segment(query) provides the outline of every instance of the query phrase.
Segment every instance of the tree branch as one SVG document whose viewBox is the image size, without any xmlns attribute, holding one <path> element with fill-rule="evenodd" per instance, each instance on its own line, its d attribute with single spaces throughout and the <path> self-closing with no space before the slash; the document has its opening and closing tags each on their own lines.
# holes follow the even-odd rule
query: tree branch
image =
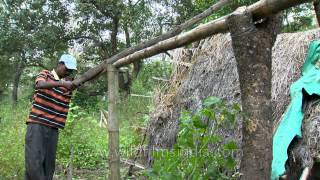
<svg viewBox="0 0 320 180">
<path fill-rule="evenodd" d="M 48 67 L 41 63 L 35 62 L 37 63 L 29 63 L 25 66 L 28 67 L 41 67 L 45 69 L 48 69 Z"/>
<path fill-rule="evenodd" d="M 105 9 L 103 9 L 99 6 L 95 0 L 90 1 L 90 3 L 95 7 L 97 11 L 101 13 L 103 15 L 107 17 L 112 17 L 112 14 L 105 11 L 103 10 Z"/>
</svg>

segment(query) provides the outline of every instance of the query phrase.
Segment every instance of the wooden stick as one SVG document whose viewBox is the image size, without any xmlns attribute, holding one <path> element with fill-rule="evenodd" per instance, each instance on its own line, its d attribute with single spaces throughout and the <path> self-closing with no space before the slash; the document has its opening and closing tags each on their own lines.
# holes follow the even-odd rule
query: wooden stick
<svg viewBox="0 0 320 180">
<path fill-rule="evenodd" d="M 300 179 L 301 180 L 307 180 L 309 175 L 309 169 L 307 166 L 303 171 L 301 176 Z"/>
<path fill-rule="evenodd" d="M 157 77 L 153 77 L 151 78 L 155 80 L 162 81 L 169 82 L 169 80 L 162 78 Z"/>
<path fill-rule="evenodd" d="M 67 180 L 72 180 L 73 178 L 73 161 L 74 153 L 74 149 L 73 145 L 71 145 L 71 149 L 70 151 L 71 153 L 70 160 L 67 170 L 68 170 L 67 175 Z"/>
<path fill-rule="evenodd" d="M 104 110 L 101 110 L 100 113 L 101 113 L 100 118 L 99 127 L 107 128 L 108 124 L 107 122 L 108 118 L 108 112 Z"/>
<path fill-rule="evenodd" d="M 117 83 L 118 73 L 117 69 L 113 66 L 109 65 L 107 69 L 108 83 L 108 98 L 109 102 L 108 107 L 108 120 L 109 144 L 109 167 L 110 171 L 109 178 L 107 179 L 114 180 L 119 180 L 121 179 L 120 174 L 120 163 L 119 142 L 119 132 L 118 111 L 118 101 L 119 103 L 118 97 L 119 99 L 118 92 L 118 87 Z"/>
<path fill-rule="evenodd" d="M 142 165 L 138 163 L 132 162 L 128 160 L 121 160 L 121 162 L 129 165 L 137 167 L 143 170 L 147 168 Z"/>
<path fill-rule="evenodd" d="M 134 97 L 139 97 L 152 98 L 152 96 L 148 96 L 135 94 L 129 94 Z"/>
<path fill-rule="evenodd" d="M 192 63 L 186 63 L 188 62 L 179 61 L 167 60 L 164 62 L 174 63 L 172 64 L 182 65 L 187 67 L 191 67 L 192 65 Z"/>
<path fill-rule="evenodd" d="M 143 148 L 143 145 L 146 139 L 147 133 L 147 131 L 144 132 L 143 140 L 141 142 L 140 147 L 137 152 L 135 157 L 134 158 L 133 162 L 134 164 L 137 160 L 138 156 L 141 152 Z M 128 172 L 128 176 L 132 176 L 133 172 L 133 165 L 130 165 Z"/>
</svg>

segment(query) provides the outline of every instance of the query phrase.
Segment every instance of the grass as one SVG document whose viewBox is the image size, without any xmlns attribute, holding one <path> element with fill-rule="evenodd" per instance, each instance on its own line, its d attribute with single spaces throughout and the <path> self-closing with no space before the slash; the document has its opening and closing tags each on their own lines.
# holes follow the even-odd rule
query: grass
<svg viewBox="0 0 320 180">
<path fill-rule="evenodd" d="M 1 116 L 0 128 L 0 179 L 2 178 L 15 179 L 23 176 L 24 172 L 24 146 L 25 134 L 26 128 L 25 121 L 28 115 L 29 111 L 30 104 L 26 102 L 18 104 L 18 108 L 12 108 L 11 104 L 0 104 L 0 118 Z"/>
<path fill-rule="evenodd" d="M 108 140 L 107 129 L 99 127 L 99 108 L 96 113 L 88 112 L 82 108 L 77 106 L 73 106 L 70 111 L 65 129 L 60 131 L 59 136 L 59 141 L 57 153 L 57 177 L 64 178 L 64 172 L 71 162 L 70 157 L 72 148 L 74 156 L 72 162 L 75 172 L 80 174 L 75 176 L 79 178 L 95 179 L 104 178 L 106 173 L 108 149 Z M 23 179 L 24 173 L 24 148 L 26 127 L 25 123 L 31 106 L 31 102 L 21 101 L 16 109 L 12 109 L 11 103 L 2 103 L 0 113 L 1 120 L 0 125 L 1 129 L 0 136 L 0 179 Z M 121 158 L 128 159 L 135 154 L 135 147 L 141 142 L 141 133 L 136 132 L 136 127 L 144 126 L 146 121 L 146 115 L 151 102 L 151 99 L 140 99 L 136 97 L 130 97 L 123 99 L 120 108 L 120 140 Z M 128 173 L 125 167 L 121 170 L 124 174 Z"/>
</svg>

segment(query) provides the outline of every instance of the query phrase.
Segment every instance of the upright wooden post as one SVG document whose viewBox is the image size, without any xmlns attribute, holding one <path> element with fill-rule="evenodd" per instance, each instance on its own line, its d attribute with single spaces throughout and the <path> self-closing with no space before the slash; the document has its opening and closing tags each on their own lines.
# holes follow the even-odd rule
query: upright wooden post
<svg viewBox="0 0 320 180">
<path fill-rule="evenodd" d="M 277 16 L 273 17 L 269 17 L 263 22 L 259 24 L 254 24 L 252 20 L 252 14 L 243 6 L 227 18 L 227 23 L 231 33 L 233 50 L 236 58 L 240 84 L 242 107 L 243 111 L 246 115 L 243 120 L 243 140 L 242 145 L 243 155 L 241 161 L 240 171 L 243 175 L 241 179 L 246 180 L 250 179 L 257 180 L 270 180 L 272 156 L 272 134 L 273 126 L 272 115 L 271 92 L 271 80 L 272 48 L 281 27 L 281 18 Z"/>
<path fill-rule="evenodd" d="M 113 66 L 112 65 L 108 65 L 107 69 L 108 83 L 108 114 L 109 112 L 108 121 L 109 145 L 109 167 L 110 171 L 108 179 L 113 180 L 120 180 L 120 164 L 119 143 L 119 131 L 118 110 L 118 104 L 119 100 L 118 89 L 118 82 L 117 77 L 118 79 L 118 73 L 117 69 Z"/>
</svg>

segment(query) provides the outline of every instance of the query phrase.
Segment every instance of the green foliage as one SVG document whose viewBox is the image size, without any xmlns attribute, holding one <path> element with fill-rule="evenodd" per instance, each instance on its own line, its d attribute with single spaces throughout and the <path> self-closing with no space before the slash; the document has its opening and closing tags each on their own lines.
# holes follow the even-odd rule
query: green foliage
<svg viewBox="0 0 320 180">
<path fill-rule="evenodd" d="M 92 110 L 96 110 L 96 109 L 98 106 L 99 100 L 102 100 L 98 98 L 100 97 L 98 96 L 91 96 L 86 92 L 76 91 L 73 97 L 73 99 L 72 101 L 75 105 L 87 110 L 89 113 L 91 109 Z"/>
<path fill-rule="evenodd" d="M 162 61 L 153 61 L 151 62 L 145 63 L 142 68 L 142 69 L 138 75 L 138 76 L 134 81 L 131 89 L 133 93 L 142 94 L 150 92 L 152 92 L 157 85 L 163 85 L 162 82 L 157 81 L 153 79 L 152 78 L 152 77 L 156 77 L 165 79 L 169 79 L 171 75 L 172 71 L 172 66 L 169 64 Z"/>
<path fill-rule="evenodd" d="M 153 25 L 150 23 L 154 17 L 152 13 L 150 1 L 138 1 L 134 3 L 130 0 L 128 1 L 123 1 L 122 11 L 122 15 L 120 21 L 121 26 L 123 30 L 124 31 L 128 30 L 132 34 L 127 37 L 126 42 L 127 45 L 137 44 L 142 41 L 140 40 L 148 39 L 153 36 L 153 35 L 158 33 L 158 29 L 160 29 L 161 28 L 153 27 L 149 27 Z M 129 41 L 131 43 L 128 43 L 128 39 Z"/>
<path fill-rule="evenodd" d="M 236 163 L 233 157 L 233 152 L 238 149 L 236 142 L 232 141 L 227 142 L 223 142 L 223 137 L 218 135 L 217 130 L 222 127 L 234 127 L 236 123 L 236 118 L 240 113 L 240 108 L 238 104 L 228 105 L 223 101 L 216 97 L 208 97 L 203 103 L 204 107 L 195 113 L 191 113 L 187 111 L 182 112 L 180 125 L 180 129 L 178 134 L 177 141 L 173 149 L 167 150 L 167 149 L 154 152 L 154 163 L 152 169 L 146 172 L 146 175 L 152 179 L 232 179 L 236 179 L 235 174 L 235 169 Z M 214 146 L 214 150 L 210 150 L 208 146 Z"/>
<path fill-rule="evenodd" d="M 21 102 L 16 109 L 12 109 L 11 105 L 2 101 L 2 103 L 0 106 L 0 155 L 0 179 L 22 179 L 24 172 L 24 147 L 26 127 L 25 122 L 29 112 L 31 105 L 25 101 Z"/>
<path fill-rule="evenodd" d="M 59 1 L 15 1 L 9 0 L 9 1 L 0 1 L 0 51 L 1 67 L 8 67 L 7 69 L 3 68 L 0 71 L 1 78 L 0 82 L 1 90 L 6 88 L 13 80 L 13 75 L 17 70 L 19 71 L 31 66 L 39 66 L 39 64 L 46 64 L 48 59 L 52 60 L 53 57 L 57 58 L 57 55 L 61 53 L 67 49 L 67 45 L 68 39 L 66 37 L 67 32 L 65 24 L 69 21 L 69 16 L 66 5 Z"/>
<path fill-rule="evenodd" d="M 315 24 L 313 24 L 313 17 L 314 17 L 312 13 L 313 10 L 311 4 L 303 4 L 296 7 L 294 7 L 284 11 L 284 17 L 283 22 L 284 20 L 283 32 L 293 32 L 309 30 L 310 29 L 315 28 Z"/>
<path fill-rule="evenodd" d="M 180 24 L 193 17 L 201 13 L 219 1 L 220 0 L 162 0 L 161 3 L 163 6 L 168 7 L 169 11 L 171 11 L 177 15 L 171 24 Z M 204 24 L 204 22 L 208 22 L 228 14 L 232 12 L 238 7 L 251 4 L 258 1 L 259 0 L 233 0 L 226 6 L 222 8 L 219 11 L 215 12 L 210 16 L 202 21 Z"/>
</svg>

